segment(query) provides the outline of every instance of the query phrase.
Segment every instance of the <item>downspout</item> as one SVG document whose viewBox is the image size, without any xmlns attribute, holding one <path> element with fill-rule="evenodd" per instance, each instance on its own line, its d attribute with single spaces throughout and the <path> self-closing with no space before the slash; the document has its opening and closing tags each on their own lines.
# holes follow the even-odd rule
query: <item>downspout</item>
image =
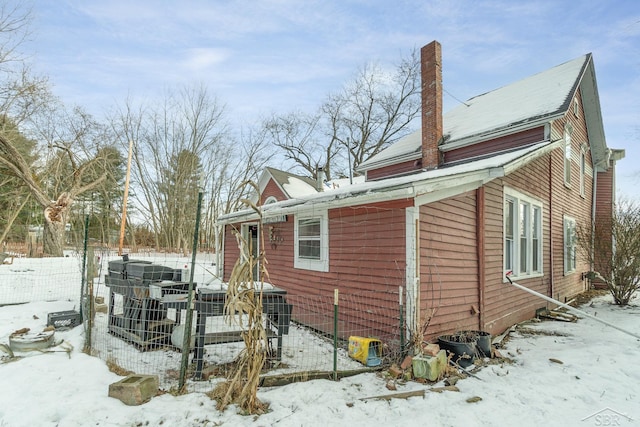
<svg viewBox="0 0 640 427">
<path fill-rule="evenodd" d="M 420 266 L 421 262 L 420 255 L 420 226 L 419 213 L 418 215 L 418 219 L 415 220 L 415 259 L 416 257 L 415 266 L 414 289 L 415 304 L 414 302 L 415 309 L 414 320 L 417 331 L 421 330 L 421 309 L 420 292 L 421 288 L 420 273 Z M 420 209 L 418 206 L 418 210 Z"/>
<path fill-rule="evenodd" d="M 553 240 L 553 182 L 552 153 L 549 153 L 549 225 L 549 236 L 550 248 L 549 252 L 550 270 L 549 293 L 550 296 L 553 297 L 554 287 L 554 260 L 553 251 L 554 247 Z"/>
<path fill-rule="evenodd" d="M 595 271 L 595 261 L 594 254 L 595 234 L 596 213 L 597 193 L 597 177 L 598 173 L 595 166 L 593 169 L 592 204 L 592 216 L 591 233 L 590 240 L 591 238 L 590 247 L 590 252 L 589 256 L 590 260 L 590 271 Z"/>
<path fill-rule="evenodd" d="M 485 326 L 484 309 L 485 272 L 484 259 L 485 255 L 484 240 L 485 223 L 484 219 L 485 197 L 484 187 L 481 187 L 476 190 L 476 220 L 477 242 L 478 272 L 478 312 L 479 330 L 483 331 Z"/>
</svg>

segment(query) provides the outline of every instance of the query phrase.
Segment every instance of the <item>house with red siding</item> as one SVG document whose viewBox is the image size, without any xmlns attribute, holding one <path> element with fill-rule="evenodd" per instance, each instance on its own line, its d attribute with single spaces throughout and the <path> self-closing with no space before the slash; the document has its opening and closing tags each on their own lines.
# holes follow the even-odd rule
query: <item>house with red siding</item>
<svg viewBox="0 0 640 427">
<path fill-rule="evenodd" d="M 398 305 L 384 293 L 403 293 L 407 331 L 423 331 L 426 339 L 460 330 L 482 330 L 496 335 L 517 322 L 534 317 L 539 309 L 550 308 L 546 301 L 509 285 L 504 272 L 511 271 L 513 281 L 555 299 L 565 302 L 590 286 L 585 273 L 593 269 L 578 256 L 575 239 L 576 227 L 589 227 L 612 214 L 615 192 L 615 163 L 624 157 L 624 151 L 608 148 L 606 144 L 592 54 L 587 54 L 516 82 L 468 100 L 444 115 L 442 111 L 441 45 L 435 41 L 421 49 L 422 107 L 421 128 L 359 165 L 363 180 L 331 186 L 268 167 L 259 182 L 260 194 L 255 199 L 262 208 L 261 222 L 254 210 L 241 210 L 218 218 L 223 231 L 222 274 L 226 281 L 239 254 L 233 231 L 253 240 L 255 249 L 263 250 L 268 262 L 270 282 L 293 295 L 332 295 L 334 288 L 349 294 L 378 290 L 367 302 L 372 307 Z M 366 317 L 367 306 L 342 313 L 344 323 Z M 256 237 L 263 226 L 264 242 Z M 397 324 L 397 319 L 389 319 L 388 325 Z"/>
</svg>

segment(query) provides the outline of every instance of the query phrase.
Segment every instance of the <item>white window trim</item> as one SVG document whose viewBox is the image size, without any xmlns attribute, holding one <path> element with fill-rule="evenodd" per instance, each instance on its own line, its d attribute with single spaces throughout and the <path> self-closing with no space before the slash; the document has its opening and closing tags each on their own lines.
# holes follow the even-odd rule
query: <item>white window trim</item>
<svg viewBox="0 0 640 427">
<path fill-rule="evenodd" d="M 328 216 L 326 211 L 321 213 L 305 214 L 296 214 L 294 221 L 294 268 L 301 269 L 325 272 L 329 272 L 329 249 Z M 313 219 L 318 217 L 320 220 L 320 260 L 315 260 L 299 258 L 299 232 L 298 225 L 300 220 L 309 219 Z"/>
<path fill-rule="evenodd" d="M 573 261 L 573 268 L 568 267 L 569 261 L 567 254 L 567 224 L 572 223 L 575 234 L 578 226 L 575 218 L 564 215 L 563 218 L 563 264 L 564 274 L 567 275 L 575 272 L 577 268 L 577 258 L 575 236 L 572 247 L 574 260 Z"/>
<path fill-rule="evenodd" d="M 586 188 L 587 184 L 587 154 L 588 148 L 584 148 L 586 144 L 582 144 L 582 147 L 580 151 L 580 196 L 585 197 Z"/>
<path fill-rule="evenodd" d="M 512 265 L 510 270 L 512 271 L 511 278 L 529 278 L 540 277 L 544 275 L 543 249 L 544 243 L 544 237 L 542 231 L 542 225 L 544 214 L 543 202 L 525 195 L 512 188 L 505 187 L 503 197 L 503 212 L 507 200 L 512 200 L 514 203 L 513 231 L 514 229 L 513 244 Z M 527 203 L 529 207 L 529 221 L 532 222 L 534 214 L 535 208 L 539 208 L 540 216 L 538 223 L 538 254 L 539 269 L 533 272 L 533 251 L 530 249 L 527 259 L 527 263 L 528 273 L 520 273 L 520 237 L 519 228 L 520 206 L 521 202 Z M 503 240 L 503 268 L 506 269 L 506 254 L 507 250 L 506 239 L 504 233 L 504 220 L 503 223 Z M 531 231 L 531 227 L 527 227 L 528 231 L 527 240 L 527 247 L 531 248 L 533 247 Z"/>
<path fill-rule="evenodd" d="M 278 201 L 276 197 L 274 196 L 270 196 L 265 200 L 264 205 L 273 204 L 271 203 L 276 203 Z"/>
<path fill-rule="evenodd" d="M 563 173 L 564 185 L 569 188 L 571 187 L 571 174 L 572 152 L 572 138 L 573 128 L 571 124 L 567 122 L 564 129 L 564 145 L 563 162 L 564 166 L 563 169 Z"/>
</svg>

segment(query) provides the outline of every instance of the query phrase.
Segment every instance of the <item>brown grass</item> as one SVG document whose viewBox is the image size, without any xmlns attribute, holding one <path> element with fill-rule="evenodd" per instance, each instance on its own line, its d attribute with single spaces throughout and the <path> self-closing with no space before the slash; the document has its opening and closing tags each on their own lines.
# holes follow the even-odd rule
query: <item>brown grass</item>
<svg viewBox="0 0 640 427">
<path fill-rule="evenodd" d="M 111 357 L 107 359 L 106 363 L 109 370 L 110 371 L 118 375 L 123 376 L 127 376 L 135 373 L 133 371 L 127 370 L 118 365 L 116 361 Z"/>
</svg>

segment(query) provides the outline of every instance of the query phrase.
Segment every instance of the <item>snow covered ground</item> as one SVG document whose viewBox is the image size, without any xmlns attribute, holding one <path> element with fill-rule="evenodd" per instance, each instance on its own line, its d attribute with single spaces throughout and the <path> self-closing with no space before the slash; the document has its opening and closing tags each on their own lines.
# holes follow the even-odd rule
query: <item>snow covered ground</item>
<svg viewBox="0 0 640 427">
<path fill-rule="evenodd" d="M 550 425 L 573 426 L 613 426 L 640 425 L 640 340 L 588 318 L 584 318 L 575 323 L 552 321 L 531 323 L 511 334 L 502 353 L 506 359 L 498 363 L 494 360 L 478 369 L 475 374 L 458 382 L 459 391 L 431 392 L 430 388 L 444 385 L 396 381 L 396 392 L 387 388 L 387 379 L 376 373 L 362 374 L 338 381 L 318 380 L 259 390 L 259 398 L 269 404 L 270 413 L 260 416 L 240 416 L 233 406 L 222 412 L 215 410 L 215 403 L 203 393 L 195 392 L 180 396 L 161 394 L 142 406 L 129 406 L 107 396 L 109 385 L 123 378 L 109 371 L 104 360 L 81 353 L 85 338 L 82 327 L 56 332 L 56 339 L 65 341 L 64 345 L 52 347 L 49 352 L 16 353 L 16 358 L 10 359 L 0 350 L 0 426 L 249 426 L 402 426 L 425 425 L 448 426 L 531 426 Z M 0 343 L 8 344 L 10 333 L 25 326 L 38 331 L 45 327 L 47 313 L 70 309 L 77 287 L 70 287 L 67 295 L 32 293 L 29 303 L 0 306 Z M 610 296 L 603 296 L 580 308 L 640 336 L 640 307 L 636 299 L 630 307 L 621 308 L 612 305 Z M 31 260 L 16 260 L 13 266 L 0 265 L 0 295 L 15 294 L 30 287 L 25 272 L 36 269 Z M 375 396 L 423 390 L 424 396 L 387 400 L 365 399 Z M 55 292 L 67 287 L 60 285 Z"/>
</svg>

